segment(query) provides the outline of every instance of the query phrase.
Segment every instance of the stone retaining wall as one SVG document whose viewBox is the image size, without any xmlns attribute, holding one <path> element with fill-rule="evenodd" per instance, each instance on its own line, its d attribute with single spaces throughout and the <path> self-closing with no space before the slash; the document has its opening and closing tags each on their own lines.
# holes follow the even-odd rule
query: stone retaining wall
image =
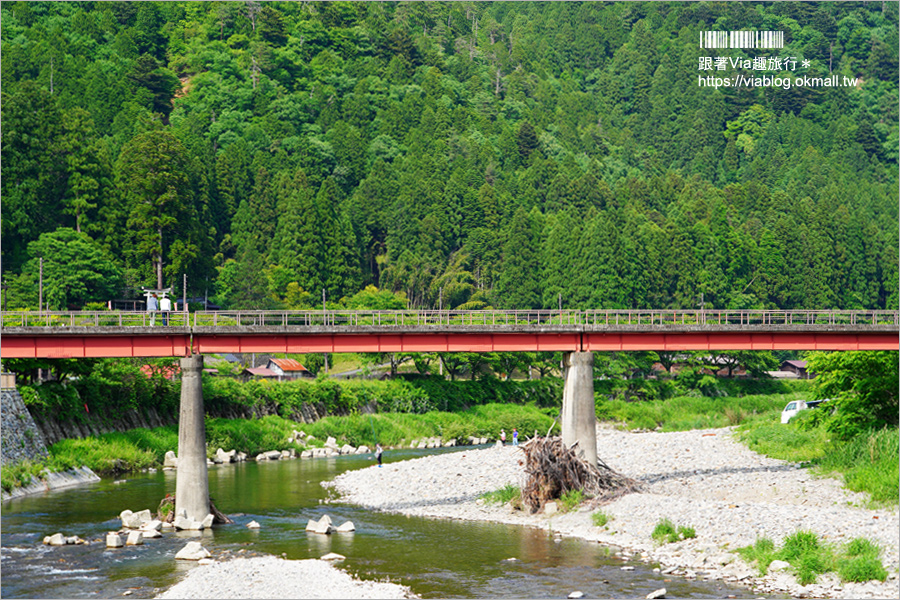
<svg viewBox="0 0 900 600">
<path fill-rule="evenodd" d="M 23 460 L 35 460 L 48 456 L 47 444 L 40 430 L 25 405 L 23 399 L 18 390 L 14 388 L 0 390 L 0 431 L 2 435 L 0 442 L 0 465 L 9 465 L 17 463 Z"/>
</svg>

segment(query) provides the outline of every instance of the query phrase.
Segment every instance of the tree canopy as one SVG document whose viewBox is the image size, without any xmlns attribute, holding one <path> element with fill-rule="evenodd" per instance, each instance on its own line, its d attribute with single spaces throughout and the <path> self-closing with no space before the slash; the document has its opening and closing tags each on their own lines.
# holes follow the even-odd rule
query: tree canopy
<svg viewBox="0 0 900 600">
<path fill-rule="evenodd" d="M 8 308 L 35 306 L 35 241 L 64 228 L 90 235 L 123 275 L 107 298 L 133 296 L 140 286 L 187 285 L 225 307 L 306 307 L 350 298 L 368 286 L 403 295 L 411 307 L 697 308 L 699 304 L 722 308 L 896 308 L 898 304 L 898 11 L 896 3 L 716 3 L 706 2 L 552 3 L 144 2 L 140 3 L 4 2 L 0 8 L 2 44 L 2 265 Z M 698 85 L 700 58 L 759 58 L 792 58 L 796 71 L 725 66 L 723 75 L 852 77 L 854 86 L 712 87 Z M 785 47 L 777 50 L 699 49 L 701 30 L 785 31 Z M 78 304 L 98 297 L 74 292 L 63 301 Z"/>
</svg>

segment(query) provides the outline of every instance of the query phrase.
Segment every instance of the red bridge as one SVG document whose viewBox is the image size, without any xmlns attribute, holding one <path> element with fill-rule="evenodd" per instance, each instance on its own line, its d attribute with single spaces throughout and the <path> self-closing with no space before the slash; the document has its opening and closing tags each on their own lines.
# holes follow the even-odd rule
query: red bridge
<svg viewBox="0 0 900 600">
<path fill-rule="evenodd" d="M 712 310 L 669 310 L 389 311 L 246 311 L 146 313 L 136 312 L 0 312 L 0 352 L 4 358 L 157 357 L 232 352 L 286 353 L 381 352 L 607 351 L 626 350 L 897 350 L 900 345 L 900 311 L 828 311 Z"/>
</svg>

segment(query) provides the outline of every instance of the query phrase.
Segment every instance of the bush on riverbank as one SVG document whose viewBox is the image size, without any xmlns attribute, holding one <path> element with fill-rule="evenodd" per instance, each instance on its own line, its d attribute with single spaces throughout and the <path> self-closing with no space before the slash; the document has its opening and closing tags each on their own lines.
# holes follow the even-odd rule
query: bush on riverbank
<svg viewBox="0 0 900 600">
<path fill-rule="evenodd" d="M 245 383 L 227 378 L 204 377 L 204 400 L 208 413 L 216 415 L 225 415 L 233 408 L 242 409 L 268 407 L 265 414 L 278 414 L 288 419 L 300 413 L 304 404 L 320 407 L 329 415 L 347 415 L 356 413 L 365 407 L 375 407 L 379 413 L 389 412 L 423 414 L 433 410 L 456 411 L 490 403 L 509 403 L 520 404 L 532 402 L 545 407 L 560 406 L 562 381 L 556 378 L 522 381 L 503 381 L 491 378 L 474 381 L 448 381 L 438 377 L 426 377 L 410 380 L 403 379 L 381 380 L 352 380 L 338 381 L 322 377 L 312 381 L 302 380 L 279 382 L 252 380 Z"/>
</svg>

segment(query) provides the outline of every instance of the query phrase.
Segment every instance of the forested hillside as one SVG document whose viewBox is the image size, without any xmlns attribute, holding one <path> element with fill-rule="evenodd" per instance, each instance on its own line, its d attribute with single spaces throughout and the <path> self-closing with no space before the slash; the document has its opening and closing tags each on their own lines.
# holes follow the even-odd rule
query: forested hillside
<svg viewBox="0 0 900 600">
<path fill-rule="evenodd" d="M 191 296 L 208 294 L 222 307 L 315 308 L 323 301 L 361 307 L 528 308 L 666 308 L 724 307 L 737 308 L 896 308 L 898 304 L 898 6 L 896 2 L 501 3 L 251 2 L 2 2 L 2 261 L 5 308 L 38 308 L 38 259 L 43 258 L 44 298 L 54 310 L 130 296 L 141 286 L 180 286 L 186 273 Z M 792 56 L 796 72 L 728 68 L 718 74 L 857 77 L 854 86 L 712 87 L 698 85 L 699 58 Z M 786 46 L 778 50 L 702 50 L 699 35 L 708 31 L 783 31 Z"/>
</svg>

